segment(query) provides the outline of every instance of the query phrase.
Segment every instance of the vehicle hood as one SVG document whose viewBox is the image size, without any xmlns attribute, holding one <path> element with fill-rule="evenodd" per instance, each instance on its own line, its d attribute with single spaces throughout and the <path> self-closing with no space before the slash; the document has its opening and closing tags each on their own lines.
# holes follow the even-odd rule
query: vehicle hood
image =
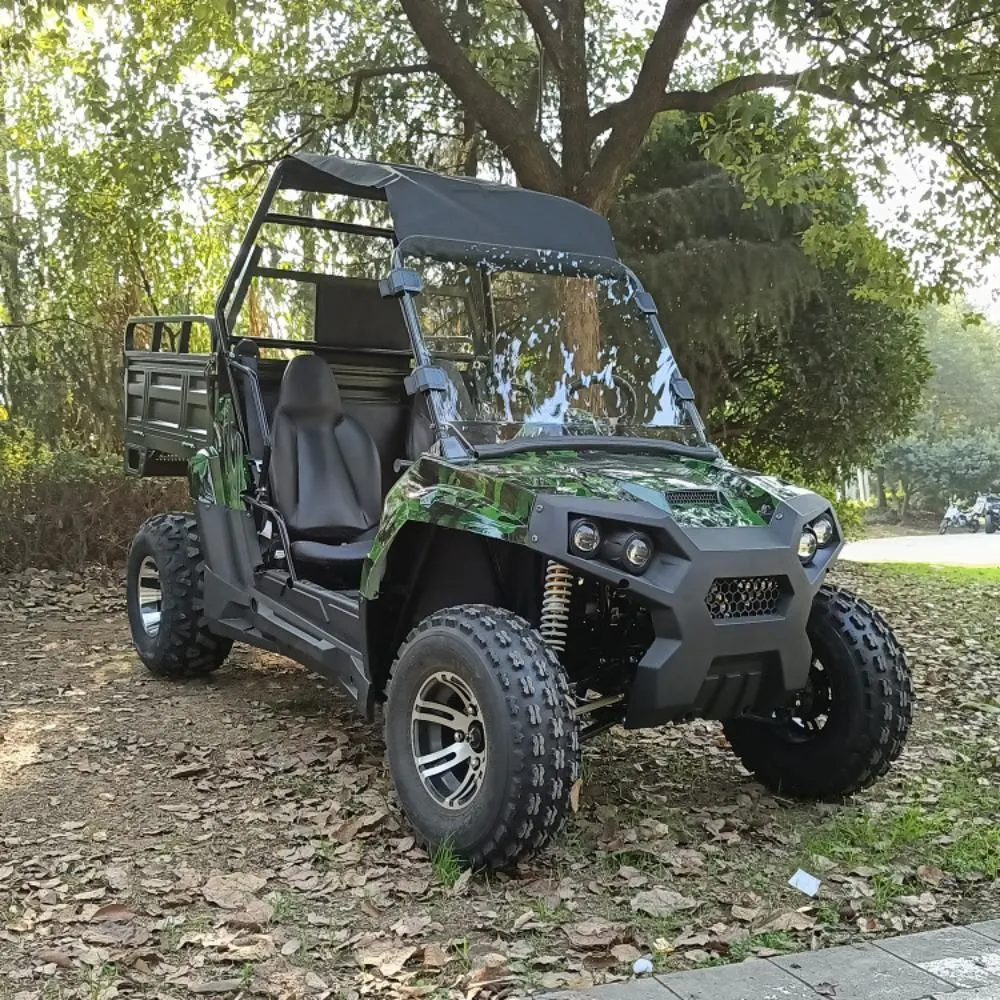
<svg viewBox="0 0 1000 1000">
<path fill-rule="evenodd" d="M 556 494 L 626 502 L 645 502 L 669 513 L 678 523 L 688 526 L 760 526 L 768 523 L 780 500 L 810 492 L 771 477 L 738 469 L 720 460 L 713 462 L 679 456 L 596 452 L 553 451 L 479 460 L 471 467 L 475 473 L 537 495 Z"/>
</svg>

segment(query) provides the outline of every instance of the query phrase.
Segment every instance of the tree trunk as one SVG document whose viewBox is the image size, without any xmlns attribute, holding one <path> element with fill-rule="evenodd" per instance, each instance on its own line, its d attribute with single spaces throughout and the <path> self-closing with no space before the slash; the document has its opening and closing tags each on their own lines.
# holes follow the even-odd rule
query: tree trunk
<svg viewBox="0 0 1000 1000">
<path fill-rule="evenodd" d="M 887 507 L 887 502 L 884 478 L 884 469 L 878 466 L 874 471 L 874 475 L 876 484 L 877 506 L 878 510 L 885 510 Z"/>
<path fill-rule="evenodd" d="M 563 317 L 562 340 L 567 349 L 574 352 L 571 360 L 574 378 L 588 379 L 602 368 L 600 357 L 600 323 L 595 283 L 592 278 L 564 277 L 558 280 L 557 292 L 559 311 Z M 598 390 L 593 391 L 585 389 L 574 395 L 577 405 L 599 416 L 602 408 L 602 393 Z"/>
</svg>

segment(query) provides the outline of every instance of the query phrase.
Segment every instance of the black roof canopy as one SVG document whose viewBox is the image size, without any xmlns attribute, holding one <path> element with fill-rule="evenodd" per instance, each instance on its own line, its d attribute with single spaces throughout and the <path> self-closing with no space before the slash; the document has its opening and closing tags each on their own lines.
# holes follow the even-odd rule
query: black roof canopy
<svg viewBox="0 0 1000 1000">
<path fill-rule="evenodd" d="M 412 254 L 424 254 L 446 259 L 468 259 L 473 245 L 550 251 L 593 258 L 618 258 L 608 222 L 599 214 L 569 199 L 473 178 L 443 175 L 415 167 L 364 162 L 331 155 L 301 153 L 285 158 L 280 165 L 279 188 L 335 194 L 387 202 L 397 240 Z"/>
</svg>

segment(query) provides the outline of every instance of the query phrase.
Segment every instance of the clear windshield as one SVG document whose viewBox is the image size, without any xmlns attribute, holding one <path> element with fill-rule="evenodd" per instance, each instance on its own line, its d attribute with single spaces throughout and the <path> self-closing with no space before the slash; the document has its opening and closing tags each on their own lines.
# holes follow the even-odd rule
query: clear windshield
<svg viewBox="0 0 1000 1000">
<path fill-rule="evenodd" d="M 506 269 L 492 261 L 479 267 L 412 258 L 406 263 L 420 272 L 424 291 L 415 299 L 424 340 L 435 362 L 448 372 L 454 392 L 449 393 L 453 422 L 472 445 L 499 443 L 516 438 L 579 435 L 655 437 L 693 446 L 704 443 L 683 405 L 671 391 L 670 382 L 677 370 L 675 361 L 635 302 L 635 287 L 627 276 L 580 277 Z"/>
</svg>

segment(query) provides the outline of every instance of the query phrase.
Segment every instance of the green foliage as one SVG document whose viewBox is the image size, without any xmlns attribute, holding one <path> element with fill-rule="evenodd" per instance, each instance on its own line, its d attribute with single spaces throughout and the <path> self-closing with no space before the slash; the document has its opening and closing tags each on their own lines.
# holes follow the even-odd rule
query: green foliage
<svg viewBox="0 0 1000 1000">
<path fill-rule="evenodd" d="M 725 133 L 720 123 L 666 115 L 650 139 L 620 204 L 612 214 L 618 246 L 659 302 L 667 331 L 682 368 L 693 382 L 715 439 L 732 459 L 798 480 L 836 482 L 838 470 L 866 462 L 883 444 L 908 429 L 929 371 L 920 326 L 912 309 L 912 286 L 902 261 L 869 228 L 839 165 L 825 166 L 820 145 L 810 137 L 800 116 L 783 119 L 771 102 L 755 99 L 732 111 L 727 121 L 738 134 L 754 134 L 755 152 L 782 161 L 797 185 L 780 199 L 748 194 L 734 178 L 702 158 L 705 152 L 717 157 Z"/>
<path fill-rule="evenodd" d="M 994 432 L 981 431 L 976 433 L 951 435 L 938 438 L 911 436 L 898 440 L 886 449 L 882 459 L 888 480 L 901 483 L 908 506 L 917 504 L 927 509 L 937 509 L 953 495 L 968 501 L 981 491 L 1000 491 L 1000 437 Z"/>
<path fill-rule="evenodd" d="M 981 491 L 1000 489 L 1000 329 L 971 316 L 961 302 L 924 309 L 923 318 L 933 371 L 913 433 L 897 440 L 885 449 L 879 461 L 887 483 L 899 486 L 903 507 L 915 506 L 937 510 L 953 495 L 968 501 Z"/>
</svg>

